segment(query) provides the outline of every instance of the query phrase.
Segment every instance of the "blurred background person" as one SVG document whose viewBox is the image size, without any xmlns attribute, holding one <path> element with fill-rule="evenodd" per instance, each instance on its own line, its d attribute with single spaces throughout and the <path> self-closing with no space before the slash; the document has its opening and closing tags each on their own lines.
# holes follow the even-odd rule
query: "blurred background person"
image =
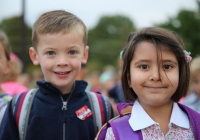
<svg viewBox="0 0 200 140">
<path fill-rule="evenodd" d="M 81 67 L 81 69 L 76 79 L 77 80 L 86 80 L 87 74 L 88 74 L 88 70 L 86 64 L 82 64 Z"/>
<path fill-rule="evenodd" d="M 116 74 L 113 66 L 108 65 L 106 66 L 105 66 L 104 70 L 101 74 L 99 78 L 101 89 L 100 91 L 102 95 L 109 97 L 108 92 L 109 90 L 113 88 L 116 83 Z"/>
<path fill-rule="evenodd" d="M 110 102 L 114 111 L 115 115 L 118 115 L 116 100 L 116 90 L 113 95 L 112 93 L 111 95 L 111 91 L 109 95 L 109 92 L 110 90 L 114 88 L 117 82 L 117 78 L 114 67 L 113 67 L 109 65 L 110 66 L 106 66 L 104 70 L 100 76 L 99 79 L 101 88 L 100 93 L 105 96 L 107 96 L 110 100 Z"/>
<path fill-rule="evenodd" d="M 30 88 L 36 88 L 39 86 L 35 83 L 38 81 L 44 79 L 44 76 L 40 68 L 36 69 L 32 72 L 31 84 L 30 82 Z"/>
<path fill-rule="evenodd" d="M 3 31 L 0 31 L 0 85 L 1 85 L 1 84 L 3 80 L 4 75 L 9 73 L 11 67 L 10 56 L 10 48 L 8 39 L 6 35 Z M 1 86 L 0 87 L 0 124 L 2 119 L 2 118 L 6 108 L 7 108 L 7 104 L 12 98 L 12 96 L 5 93 L 7 92 L 5 91 L 1 88 Z"/>
<path fill-rule="evenodd" d="M 28 88 L 30 88 L 31 81 L 32 79 L 30 75 L 31 74 L 25 73 L 23 73 L 19 76 L 18 81 L 18 82 Z"/>
<path fill-rule="evenodd" d="M 11 62 L 11 68 L 10 72 L 4 75 L 3 77 L 3 81 L 1 85 L 2 89 L 7 93 L 11 95 L 14 95 L 24 92 L 28 90 L 28 87 L 27 87 L 19 82 L 18 83 L 18 79 L 22 73 L 22 65 L 23 67 L 21 60 L 13 53 L 10 54 Z"/>
<path fill-rule="evenodd" d="M 123 65 L 123 61 L 119 58 L 118 59 L 118 70 L 117 81 L 116 83 L 108 92 L 109 97 L 113 99 L 116 104 L 122 102 L 124 102 L 124 98 L 121 82 L 121 74 Z"/>
<path fill-rule="evenodd" d="M 86 81 L 88 82 L 88 85 L 86 90 L 89 91 L 95 92 L 96 93 L 100 92 L 101 88 L 99 78 L 100 75 L 98 71 L 93 71 L 89 77 L 88 77 Z"/>
<path fill-rule="evenodd" d="M 187 96 L 183 99 L 182 104 L 183 104 L 198 112 L 199 114 L 200 112 L 200 56 L 199 56 L 195 58 L 194 58 L 191 63 L 190 68 L 191 75 L 190 78 L 190 87 L 189 91 L 188 96 Z"/>
</svg>

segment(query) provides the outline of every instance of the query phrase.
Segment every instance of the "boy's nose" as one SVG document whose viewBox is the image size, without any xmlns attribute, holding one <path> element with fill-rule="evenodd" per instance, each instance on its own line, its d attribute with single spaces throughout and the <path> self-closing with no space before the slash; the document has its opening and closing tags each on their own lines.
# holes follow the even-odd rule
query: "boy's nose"
<svg viewBox="0 0 200 140">
<path fill-rule="evenodd" d="M 60 66 L 67 66 L 68 64 L 68 62 L 66 58 L 64 57 L 60 57 L 57 61 L 57 65 Z"/>
<path fill-rule="evenodd" d="M 56 65 L 61 66 L 67 66 L 67 63 L 59 63 Z"/>
</svg>

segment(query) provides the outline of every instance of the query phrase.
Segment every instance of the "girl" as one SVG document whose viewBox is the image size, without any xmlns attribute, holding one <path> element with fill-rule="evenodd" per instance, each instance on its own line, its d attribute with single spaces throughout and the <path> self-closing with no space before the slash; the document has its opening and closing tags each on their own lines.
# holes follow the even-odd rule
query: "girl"
<svg viewBox="0 0 200 140">
<path fill-rule="evenodd" d="M 0 83 L 2 82 L 3 78 L 4 75 L 5 77 L 5 74 L 8 74 L 10 70 L 11 65 L 10 60 L 10 50 L 8 40 L 5 34 L 1 31 L 0 32 Z M 1 87 L 0 85 L 0 124 L 2 119 L 2 118 L 6 108 L 7 104 L 11 99 L 11 96 L 7 94 L 5 94 L 5 92 Z"/>
<path fill-rule="evenodd" d="M 121 77 L 123 90 L 126 100 L 134 101 L 130 117 L 123 122 L 124 125 L 117 125 L 120 127 L 108 127 L 105 140 L 136 139 L 151 140 L 155 139 L 166 140 L 176 140 L 180 139 L 199 140 L 200 129 L 196 126 L 200 124 L 200 114 L 199 114 L 185 106 L 178 103 L 179 99 L 187 94 L 190 73 L 189 72 L 189 62 L 191 59 L 188 52 L 184 51 L 184 45 L 179 35 L 174 32 L 164 29 L 156 27 L 148 27 L 150 28 L 145 28 L 129 35 L 127 44 L 122 54 L 122 59 L 124 63 Z M 116 124 L 119 124 L 118 118 L 112 122 Z M 133 135 L 133 137 L 127 137 Z M 134 136 L 137 135 L 137 138 Z"/>
</svg>

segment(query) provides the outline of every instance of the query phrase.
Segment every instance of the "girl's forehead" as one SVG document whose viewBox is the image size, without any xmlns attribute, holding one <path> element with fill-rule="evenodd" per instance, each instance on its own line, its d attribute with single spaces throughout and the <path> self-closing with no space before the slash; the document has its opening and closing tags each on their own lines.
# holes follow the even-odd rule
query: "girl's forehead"
<svg viewBox="0 0 200 140">
<path fill-rule="evenodd" d="M 153 58 L 157 58 L 155 59 L 160 60 L 164 58 L 165 57 L 170 57 L 174 59 L 176 59 L 176 57 L 174 53 L 170 50 L 168 46 L 164 45 L 161 44 L 157 46 L 151 42 L 142 42 L 138 44 L 137 45 L 133 54 L 133 60 L 134 58 L 138 59 L 145 58 L 143 59 Z"/>
</svg>

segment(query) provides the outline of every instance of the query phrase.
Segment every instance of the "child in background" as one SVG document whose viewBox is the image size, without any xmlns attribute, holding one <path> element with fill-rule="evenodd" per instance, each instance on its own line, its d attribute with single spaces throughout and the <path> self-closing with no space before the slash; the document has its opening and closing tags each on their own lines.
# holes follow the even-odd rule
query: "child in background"
<svg viewBox="0 0 200 140">
<path fill-rule="evenodd" d="M 9 73 L 11 65 L 10 58 L 10 51 L 9 42 L 7 37 L 4 32 L 0 31 L 0 84 L 0 86 L 2 82 L 3 78 L 4 75 Z M 6 94 L 6 93 L 1 87 L 1 86 L 0 87 L 0 124 L 4 113 L 7 106 L 7 104 L 11 99 L 12 97 L 10 95 Z"/>
<path fill-rule="evenodd" d="M 199 113 L 200 113 L 200 56 L 199 56 L 195 58 L 194 58 L 191 63 L 190 68 L 190 73 L 191 71 L 190 78 L 190 86 L 189 95 L 184 98 L 182 104 L 183 104 L 191 108 Z"/>
<path fill-rule="evenodd" d="M 77 77 L 76 76 L 76 80 L 86 80 L 87 74 L 88 74 L 88 70 L 86 64 L 82 64 L 81 67 L 81 69 Z"/>
<path fill-rule="evenodd" d="M 106 140 L 124 139 L 128 140 L 132 139 L 137 140 L 169 139 L 178 140 L 183 140 L 187 139 L 192 140 L 200 140 L 200 131 L 199 127 L 200 121 L 200 115 L 193 110 L 181 104 L 177 103 L 181 98 L 187 94 L 189 82 L 189 62 L 191 58 L 188 53 L 184 50 L 184 46 L 180 37 L 177 33 L 164 29 L 156 27 L 150 27 L 148 28 L 144 28 L 129 35 L 127 44 L 123 51 L 122 58 L 124 63 L 122 73 L 122 85 L 126 100 L 134 101 L 133 106 L 131 111 L 131 115 L 127 115 L 126 119 L 124 119 L 122 124 L 115 127 L 108 127 L 106 135 Z M 121 117 L 111 122 L 111 123 L 118 124 Z"/>
<path fill-rule="evenodd" d="M 94 140 L 96 133 L 96 129 L 93 118 L 91 106 L 85 90 L 87 86 L 87 82 L 83 81 L 77 81 L 75 80 L 81 69 L 81 64 L 86 64 L 88 58 L 87 31 L 85 24 L 76 16 L 68 12 L 60 10 L 53 11 L 47 12 L 41 15 L 34 24 L 32 32 L 32 39 L 33 47 L 30 47 L 29 52 L 30 57 L 34 65 L 40 65 L 42 71 L 44 76 L 44 80 L 37 81 L 38 89 L 34 98 L 30 112 L 27 130 L 20 136 L 21 132 L 18 128 L 18 125 L 13 114 L 12 105 L 12 101 L 9 105 L 5 113 L 0 130 L 0 140 L 19 140 L 19 136 L 26 137 L 23 139 L 32 140 Z M 21 93 L 18 98 L 22 98 L 25 93 Z M 107 112 L 102 112 L 103 114 Z"/>
<path fill-rule="evenodd" d="M 13 96 L 14 95 L 19 94 L 23 92 L 28 91 L 28 87 L 26 87 L 26 86 L 22 84 L 18 81 L 20 76 L 22 73 L 22 66 L 23 66 L 21 61 L 16 54 L 15 54 L 11 52 L 10 55 L 11 61 L 10 59 L 11 63 L 11 68 L 10 72 L 4 75 L 2 84 L 1 85 L 2 89 L 7 93 Z"/>
</svg>

